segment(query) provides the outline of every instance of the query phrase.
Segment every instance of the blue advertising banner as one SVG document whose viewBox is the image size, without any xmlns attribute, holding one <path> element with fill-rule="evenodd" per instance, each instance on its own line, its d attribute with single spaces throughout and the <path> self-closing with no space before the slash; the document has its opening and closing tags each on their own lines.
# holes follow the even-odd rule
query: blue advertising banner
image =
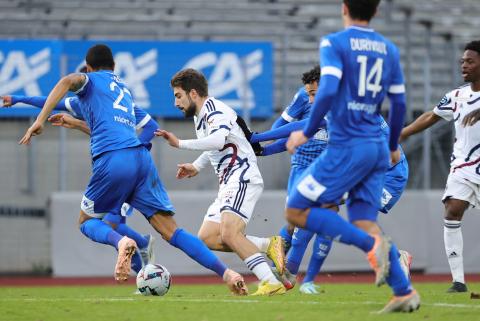
<svg viewBox="0 0 480 321">
<path fill-rule="evenodd" d="M 170 85 L 170 79 L 178 71 L 185 68 L 194 68 L 203 72 L 209 81 L 209 94 L 219 99 L 239 111 L 244 107 L 249 108 L 251 117 L 266 118 L 273 114 L 273 59 L 272 44 L 265 42 L 204 42 L 98 41 L 0 41 L 0 95 L 7 94 L 36 95 L 47 95 L 59 78 L 60 74 L 61 56 L 65 61 L 63 73 L 77 72 L 84 64 L 85 54 L 89 47 L 97 43 L 105 43 L 111 47 L 116 64 L 115 73 L 125 80 L 134 97 L 136 104 L 154 116 L 174 118 L 184 117 L 182 113 L 174 107 L 174 97 Z M 24 81 L 17 86 L 8 86 L 16 73 L 8 71 L 17 67 L 7 67 L 2 56 L 7 56 L 10 51 L 20 52 L 29 57 L 40 51 L 33 48 L 46 48 L 50 50 L 48 62 L 50 68 L 43 74 L 41 79 L 32 77 L 29 84 L 34 83 L 38 90 L 28 92 Z M 0 117 L 34 115 L 39 111 L 28 108 L 12 108 L 8 109 L 0 109 Z M 7 72 L 11 74 L 2 77 Z M 5 78 L 5 83 L 1 82 Z"/>
<path fill-rule="evenodd" d="M 9 41 L 0 41 L 0 95 L 15 94 L 19 95 L 32 96 L 47 95 L 59 79 L 60 75 L 61 43 L 57 41 L 44 41 L 13 40 Z M 39 113 L 39 109 L 18 104 L 17 108 L 0 108 L 0 117 L 28 117 L 35 116 Z"/>
</svg>

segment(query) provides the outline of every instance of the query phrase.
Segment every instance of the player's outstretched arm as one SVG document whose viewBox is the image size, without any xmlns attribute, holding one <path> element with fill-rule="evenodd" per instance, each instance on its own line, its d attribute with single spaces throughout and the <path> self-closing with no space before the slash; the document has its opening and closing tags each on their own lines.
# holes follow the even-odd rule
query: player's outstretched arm
<svg viewBox="0 0 480 321">
<path fill-rule="evenodd" d="M 88 126 L 85 121 L 77 119 L 70 115 L 68 114 L 63 113 L 59 114 L 56 114 L 49 117 L 48 120 L 53 126 L 62 127 L 70 129 L 76 129 L 90 136 L 91 132 L 89 127 Z"/>
<path fill-rule="evenodd" d="M 34 123 L 27 131 L 24 136 L 18 143 L 24 145 L 29 144 L 32 136 L 39 135 L 43 132 L 44 124 L 47 119 L 52 111 L 61 99 L 65 96 L 68 91 L 72 91 L 74 92 L 82 88 L 82 86 L 86 83 L 87 79 L 84 74 L 71 74 L 62 78 L 56 85 L 49 95 L 42 110 Z"/>
<path fill-rule="evenodd" d="M 5 108 L 11 107 L 18 103 L 23 103 L 34 107 L 43 108 L 47 98 L 46 96 L 34 96 L 12 95 L 0 96 L 3 101 L 2 107 L 7 107 Z M 65 101 L 67 99 L 63 99 L 55 106 L 54 110 L 61 111 L 68 111 Z"/>
<path fill-rule="evenodd" d="M 197 139 L 179 140 L 173 133 L 163 130 L 157 130 L 155 133 L 156 136 L 162 137 L 173 147 L 190 150 L 209 151 L 222 149 L 225 143 L 225 139 L 229 132 L 230 131 L 225 129 L 221 128 L 213 132 L 209 135 L 205 137 Z"/>
<path fill-rule="evenodd" d="M 265 141 L 274 140 L 282 138 L 286 138 L 294 131 L 300 130 L 300 129 L 304 128 L 308 120 L 307 118 L 302 120 L 289 123 L 275 129 L 273 129 L 260 133 L 253 133 L 250 140 L 251 143 L 261 142 Z"/>
<path fill-rule="evenodd" d="M 404 140 L 410 136 L 420 132 L 430 127 L 436 123 L 442 118 L 434 113 L 433 111 L 428 111 L 423 114 L 417 118 L 414 122 L 409 125 L 402 130 L 400 136 L 400 141 Z"/>
<path fill-rule="evenodd" d="M 290 123 L 281 116 L 277 118 L 272 125 L 271 129 L 275 129 L 283 126 L 287 124 L 289 124 Z"/>
<path fill-rule="evenodd" d="M 274 143 L 263 146 L 262 154 L 258 156 L 268 156 L 286 151 L 287 150 L 286 145 L 288 138 L 283 138 L 274 142 Z"/>
</svg>

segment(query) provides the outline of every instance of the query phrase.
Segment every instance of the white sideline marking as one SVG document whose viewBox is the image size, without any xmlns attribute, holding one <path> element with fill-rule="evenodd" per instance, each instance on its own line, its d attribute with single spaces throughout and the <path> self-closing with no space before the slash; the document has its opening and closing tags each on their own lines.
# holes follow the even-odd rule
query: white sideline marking
<svg viewBox="0 0 480 321">
<path fill-rule="evenodd" d="M 126 297 L 120 298 L 41 298 L 10 298 L 0 299 L 0 302 L 61 302 L 66 301 L 93 302 L 111 302 L 134 301 L 138 300 L 135 298 Z M 244 300 L 240 299 L 219 299 L 211 298 L 213 299 L 180 298 L 167 298 L 159 298 L 157 299 L 166 302 L 201 302 L 205 303 L 209 302 L 214 303 L 238 303 L 242 304 L 249 303 L 272 304 L 285 304 L 285 301 L 268 301 L 248 299 Z M 352 301 L 348 302 L 340 301 L 330 301 L 326 302 L 320 301 L 289 301 L 295 304 L 308 305 L 327 305 L 331 304 L 344 305 L 348 304 L 365 305 L 379 305 L 379 302 L 373 301 Z M 438 302 L 440 303 L 422 303 L 423 306 L 428 306 L 448 308 L 471 309 L 480 309 L 480 305 L 468 304 L 458 304 L 444 303 Z M 151 295 L 151 299 L 156 300 L 157 298 Z"/>
</svg>

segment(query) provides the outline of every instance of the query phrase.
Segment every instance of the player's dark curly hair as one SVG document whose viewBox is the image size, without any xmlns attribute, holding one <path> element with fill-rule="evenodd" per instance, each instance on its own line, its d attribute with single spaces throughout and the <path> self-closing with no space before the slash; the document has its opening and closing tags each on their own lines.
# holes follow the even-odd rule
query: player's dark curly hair
<svg viewBox="0 0 480 321">
<path fill-rule="evenodd" d="M 208 83 L 204 75 L 200 72 L 192 68 L 188 68 L 178 72 L 172 77 L 171 82 L 171 86 L 172 88 L 176 87 L 180 87 L 188 93 L 194 88 L 199 95 L 199 96 L 204 97 L 208 97 Z"/>
<path fill-rule="evenodd" d="M 357 20 L 370 21 L 375 14 L 378 6 L 381 0 L 343 0 L 343 3 L 348 7 L 351 18 Z"/>
<path fill-rule="evenodd" d="M 89 66 L 95 70 L 104 69 L 113 70 L 115 65 L 112 52 L 110 48 L 106 45 L 102 44 L 97 44 L 90 48 L 87 53 L 86 58 L 86 62 Z"/>
<path fill-rule="evenodd" d="M 466 52 L 466 50 L 470 50 L 475 51 L 480 55 L 480 41 L 478 40 L 474 41 L 472 41 L 466 44 L 466 45 L 464 49 Z"/>
<path fill-rule="evenodd" d="M 303 84 L 311 84 L 320 80 L 321 71 L 320 70 L 320 66 L 317 64 L 315 67 L 308 71 L 302 74 L 302 80 Z"/>
</svg>

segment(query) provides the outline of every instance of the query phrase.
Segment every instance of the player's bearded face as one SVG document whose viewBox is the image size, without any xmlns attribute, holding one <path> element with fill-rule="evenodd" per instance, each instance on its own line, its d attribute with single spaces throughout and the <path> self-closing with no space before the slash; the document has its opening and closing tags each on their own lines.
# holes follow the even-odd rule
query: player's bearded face
<svg viewBox="0 0 480 321">
<path fill-rule="evenodd" d="M 190 96 L 190 92 L 188 95 L 187 93 L 188 105 L 184 108 L 184 112 L 185 118 L 189 118 L 194 116 L 195 115 L 196 107 L 195 103 L 193 101 Z"/>
</svg>

